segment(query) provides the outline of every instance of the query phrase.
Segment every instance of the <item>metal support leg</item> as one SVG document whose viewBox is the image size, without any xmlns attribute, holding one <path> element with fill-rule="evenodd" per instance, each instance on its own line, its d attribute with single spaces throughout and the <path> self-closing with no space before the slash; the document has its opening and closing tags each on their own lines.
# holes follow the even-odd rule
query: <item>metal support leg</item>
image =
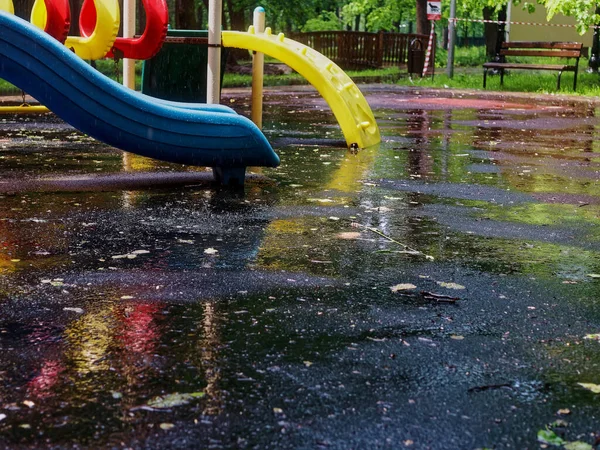
<svg viewBox="0 0 600 450">
<path fill-rule="evenodd" d="M 486 68 L 484 68 L 483 79 L 483 87 L 485 90 L 486 86 L 487 72 L 489 70 Z"/>
<path fill-rule="evenodd" d="M 560 90 L 560 86 L 561 78 L 563 72 L 562 70 L 558 72 L 557 87 L 557 91 Z"/>
<path fill-rule="evenodd" d="M 245 178 L 246 167 L 213 167 L 213 174 L 216 182 L 221 185 L 228 186 L 234 186 L 243 187 Z"/>
</svg>

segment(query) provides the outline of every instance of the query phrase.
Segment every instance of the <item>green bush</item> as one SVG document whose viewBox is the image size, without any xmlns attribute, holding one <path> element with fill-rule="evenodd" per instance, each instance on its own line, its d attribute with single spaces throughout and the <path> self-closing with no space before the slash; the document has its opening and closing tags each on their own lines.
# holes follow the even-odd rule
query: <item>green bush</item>
<svg viewBox="0 0 600 450">
<path fill-rule="evenodd" d="M 342 30 L 342 24 L 340 20 L 334 12 L 325 11 L 327 12 L 323 12 L 316 18 L 309 19 L 301 29 L 302 32 L 314 32 L 321 31 Z"/>
</svg>

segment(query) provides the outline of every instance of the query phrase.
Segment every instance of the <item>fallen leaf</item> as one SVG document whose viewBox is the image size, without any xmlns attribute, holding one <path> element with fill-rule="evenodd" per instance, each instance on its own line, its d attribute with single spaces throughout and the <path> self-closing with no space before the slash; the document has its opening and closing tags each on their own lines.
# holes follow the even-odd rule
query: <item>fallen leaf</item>
<svg viewBox="0 0 600 450">
<path fill-rule="evenodd" d="M 337 237 L 341 239 L 352 240 L 358 239 L 361 237 L 361 233 L 359 232 L 342 232 L 337 234 Z"/>
<path fill-rule="evenodd" d="M 84 313 L 84 310 L 82 308 L 74 307 L 64 307 L 63 309 L 64 311 L 68 311 L 75 312 L 80 314 Z"/>
<path fill-rule="evenodd" d="M 23 404 L 30 408 L 31 408 L 36 405 L 35 404 L 33 401 L 29 400 L 25 400 L 24 402 L 23 400 Z"/>
<path fill-rule="evenodd" d="M 552 445 L 558 446 L 562 445 L 566 442 L 552 431 L 547 429 L 543 429 L 538 431 L 537 436 L 537 440 L 542 443 Z"/>
<path fill-rule="evenodd" d="M 404 290 L 409 290 L 416 289 L 416 287 L 418 287 L 413 284 L 408 283 L 404 283 L 402 284 L 398 284 L 394 286 L 391 286 L 390 289 L 392 292 L 396 292 Z"/>
<path fill-rule="evenodd" d="M 600 274 L 591 273 L 586 275 L 589 277 L 594 278 L 600 278 Z"/>
<path fill-rule="evenodd" d="M 171 423 L 162 423 L 158 426 L 162 429 L 165 430 L 169 430 L 175 427 L 175 425 Z"/>
<path fill-rule="evenodd" d="M 332 203 L 333 201 L 332 199 L 326 198 L 308 198 L 307 201 L 311 202 L 328 203 Z"/>
<path fill-rule="evenodd" d="M 155 397 L 148 402 L 147 405 L 153 408 L 161 409 L 173 407 L 182 405 L 187 404 L 194 399 L 203 397 L 205 394 L 202 392 L 195 392 L 193 393 L 175 393 L 162 396 Z"/>
<path fill-rule="evenodd" d="M 583 339 L 594 340 L 600 341 L 600 333 L 596 333 L 598 334 L 589 334 L 583 337 L 585 338 Z"/>
<path fill-rule="evenodd" d="M 440 286 L 448 289 L 461 290 L 465 289 L 465 286 L 456 283 L 450 282 L 438 282 L 436 283 Z"/>
<path fill-rule="evenodd" d="M 589 390 L 594 393 L 599 394 L 600 394 L 600 385 L 591 383 L 577 383 L 584 388 Z"/>
<path fill-rule="evenodd" d="M 567 415 L 571 414 L 571 413 L 570 409 L 564 408 L 566 409 L 559 409 L 557 412 L 558 415 Z"/>
<path fill-rule="evenodd" d="M 569 442 L 563 445 L 566 450 L 593 450 L 593 446 L 589 444 L 581 441 L 572 441 L 574 442 Z"/>
<path fill-rule="evenodd" d="M 218 250 L 213 248 L 208 248 L 204 250 L 204 253 L 209 255 L 213 255 L 218 253 Z"/>
<path fill-rule="evenodd" d="M 463 340 L 464 338 L 464 336 L 460 335 L 451 335 L 450 338 L 456 340 Z"/>
</svg>

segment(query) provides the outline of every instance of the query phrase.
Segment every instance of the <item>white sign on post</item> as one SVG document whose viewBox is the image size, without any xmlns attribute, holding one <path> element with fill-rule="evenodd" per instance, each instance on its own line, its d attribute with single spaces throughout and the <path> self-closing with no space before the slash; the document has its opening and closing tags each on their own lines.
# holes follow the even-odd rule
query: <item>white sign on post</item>
<svg viewBox="0 0 600 450">
<path fill-rule="evenodd" d="M 427 20 L 440 20 L 441 18 L 441 1 L 437 0 L 431 1 L 433 0 L 428 0 L 427 3 Z"/>
</svg>

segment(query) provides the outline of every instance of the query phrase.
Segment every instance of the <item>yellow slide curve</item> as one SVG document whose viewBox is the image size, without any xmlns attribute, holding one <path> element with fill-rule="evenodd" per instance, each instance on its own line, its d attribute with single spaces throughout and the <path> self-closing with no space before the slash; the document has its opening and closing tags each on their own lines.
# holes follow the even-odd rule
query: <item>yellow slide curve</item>
<svg viewBox="0 0 600 450">
<path fill-rule="evenodd" d="M 247 32 L 227 31 L 222 31 L 222 42 L 225 47 L 239 48 L 261 52 L 279 60 L 288 65 L 302 75 L 314 86 L 329 105 L 339 123 L 347 143 L 349 147 L 356 145 L 360 148 L 367 148 L 380 142 L 380 133 L 371 109 L 366 100 L 356 85 L 345 73 L 342 69 L 322 54 L 296 41 L 286 38 L 281 32 L 278 36 L 273 35 L 270 28 L 266 28 L 264 33 L 256 33 L 252 25 Z"/>
</svg>

